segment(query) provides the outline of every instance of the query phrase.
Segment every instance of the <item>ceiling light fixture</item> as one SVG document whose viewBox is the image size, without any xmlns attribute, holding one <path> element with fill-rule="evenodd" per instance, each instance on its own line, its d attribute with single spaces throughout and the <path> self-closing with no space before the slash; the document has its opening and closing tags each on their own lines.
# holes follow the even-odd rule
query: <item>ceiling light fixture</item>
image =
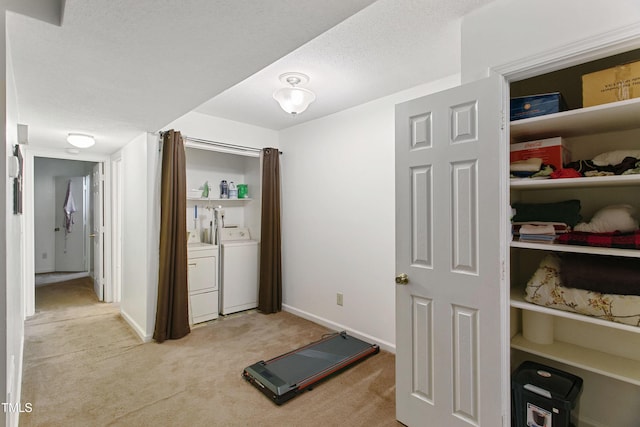
<svg viewBox="0 0 640 427">
<path fill-rule="evenodd" d="M 291 72 L 279 76 L 280 81 L 285 84 L 289 84 L 291 87 L 281 88 L 274 92 L 273 97 L 280 105 L 283 110 L 292 115 L 296 115 L 305 111 L 309 105 L 316 99 L 316 95 L 311 91 L 304 88 L 298 87 L 298 85 L 308 83 L 309 78 L 306 74 Z"/>
<path fill-rule="evenodd" d="M 67 139 L 68 142 L 72 145 L 79 148 L 87 148 L 92 146 L 95 144 L 95 140 L 93 136 L 84 134 L 73 133 L 69 133 Z"/>
</svg>

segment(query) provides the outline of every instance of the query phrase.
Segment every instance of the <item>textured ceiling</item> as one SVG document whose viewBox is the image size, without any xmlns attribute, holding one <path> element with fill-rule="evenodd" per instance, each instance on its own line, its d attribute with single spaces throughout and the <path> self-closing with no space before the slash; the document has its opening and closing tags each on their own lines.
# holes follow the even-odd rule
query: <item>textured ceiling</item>
<svg viewBox="0 0 640 427">
<path fill-rule="evenodd" d="M 421 84 L 460 72 L 460 18 L 491 0 L 378 0 L 377 2 L 291 53 L 198 107 L 195 111 L 274 129 L 281 129 L 326 115 Z M 305 87 L 314 91 L 318 98 L 305 112 L 297 116 L 289 115 L 279 108 L 271 93 L 284 85 L 277 79 L 280 74 L 291 71 L 306 73 L 311 79 Z"/>
<path fill-rule="evenodd" d="M 374 0 L 323 0 L 320 9 L 317 0 L 66 0 L 62 26 L 53 25 L 17 14 L 8 14 L 7 27 L 10 61 L 13 65 L 17 91 L 19 122 L 29 125 L 30 143 L 35 146 L 69 147 L 64 139 L 69 131 L 96 135 L 97 144 L 92 151 L 112 152 L 144 131 L 155 131 L 337 24 Z"/>
<path fill-rule="evenodd" d="M 15 14 L 8 14 L 7 25 L 10 60 L 14 69 L 20 122 L 29 125 L 30 145 L 66 148 L 65 136 L 69 132 L 91 133 L 98 140 L 93 152 L 113 152 L 143 131 L 156 131 L 191 110 L 274 129 L 279 129 L 332 113 L 407 88 L 460 71 L 460 17 L 491 0 L 379 0 L 372 4 L 373 0 L 66 0 L 62 27 L 56 26 Z M 307 87 L 317 93 L 317 99 L 306 112 L 296 117 L 287 116 L 270 96 L 280 85 L 278 75 L 289 71 L 304 72 L 312 78 Z"/>
</svg>

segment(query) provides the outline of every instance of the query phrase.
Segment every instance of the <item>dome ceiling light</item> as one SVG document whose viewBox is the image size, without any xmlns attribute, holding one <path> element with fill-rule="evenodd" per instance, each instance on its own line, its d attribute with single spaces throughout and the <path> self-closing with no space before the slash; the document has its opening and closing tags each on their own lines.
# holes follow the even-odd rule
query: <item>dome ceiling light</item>
<svg viewBox="0 0 640 427">
<path fill-rule="evenodd" d="M 282 83 L 290 85 L 290 87 L 281 88 L 274 92 L 273 97 L 280 105 L 284 111 L 292 115 L 296 115 L 305 111 L 309 105 L 316 99 L 316 95 L 311 91 L 305 88 L 300 87 L 297 85 L 303 85 L 309 82 L 309 77 L 301 73 L 290 72 L 280 75 L 279 78 Z"/>
<path fill-rule="evenodd" d="M 93 146 L 95 143 L 95 139 L 93 136 L 84 134 L 74 133 L 69 133 L 67 139 L 68 142 L 72 145 L 79 148 L 87 148 Z"/>
</svg>

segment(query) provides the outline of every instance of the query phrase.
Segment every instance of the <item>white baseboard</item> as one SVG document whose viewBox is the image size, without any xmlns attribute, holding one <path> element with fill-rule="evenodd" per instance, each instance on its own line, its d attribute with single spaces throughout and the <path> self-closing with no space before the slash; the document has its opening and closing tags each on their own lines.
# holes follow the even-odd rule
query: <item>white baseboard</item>
<svg viewBox="0 0 640 427">
<path fill-rule="evenodd" d="M 126 321 L 143 342 L 147 343 L 152 341 L 152 335 L 147 335 L 141 327 L 134 321 L 132 317 L 127 314 L 126 312 L 121 309 L 120 312 L 121 317 Z"/>
<path fill-rule="evenodd" d="M 311 321 L 336 331 L 345 331 L 355 337 L 373 344 L 377 344 L 381 349 L 395 354 L 395 345 L 392 344 L 369 335 L 340 324 L 318 316 L 285 304 L 283 304 L 282 307 L 284 311 L 291 313 L 297 316 Z"/>
</svg>

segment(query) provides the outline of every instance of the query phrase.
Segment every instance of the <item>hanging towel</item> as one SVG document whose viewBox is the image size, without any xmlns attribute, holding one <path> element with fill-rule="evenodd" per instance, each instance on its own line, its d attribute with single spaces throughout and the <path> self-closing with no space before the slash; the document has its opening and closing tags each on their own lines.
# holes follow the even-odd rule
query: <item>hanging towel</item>
<svg viewBox="0 0 640 427">
<path fill-rule="evenodd" d="M 69 180 L 67 186 L 66 194 L 63 208 L 65 215 L 64 223 L 65 235 L 71 233 L 71 229 L 74 222 L 73 219 L 73 213 L 76 212 L 76 208 L 72 193 L 71 186 L 71 180 Z"/>
</svg>

